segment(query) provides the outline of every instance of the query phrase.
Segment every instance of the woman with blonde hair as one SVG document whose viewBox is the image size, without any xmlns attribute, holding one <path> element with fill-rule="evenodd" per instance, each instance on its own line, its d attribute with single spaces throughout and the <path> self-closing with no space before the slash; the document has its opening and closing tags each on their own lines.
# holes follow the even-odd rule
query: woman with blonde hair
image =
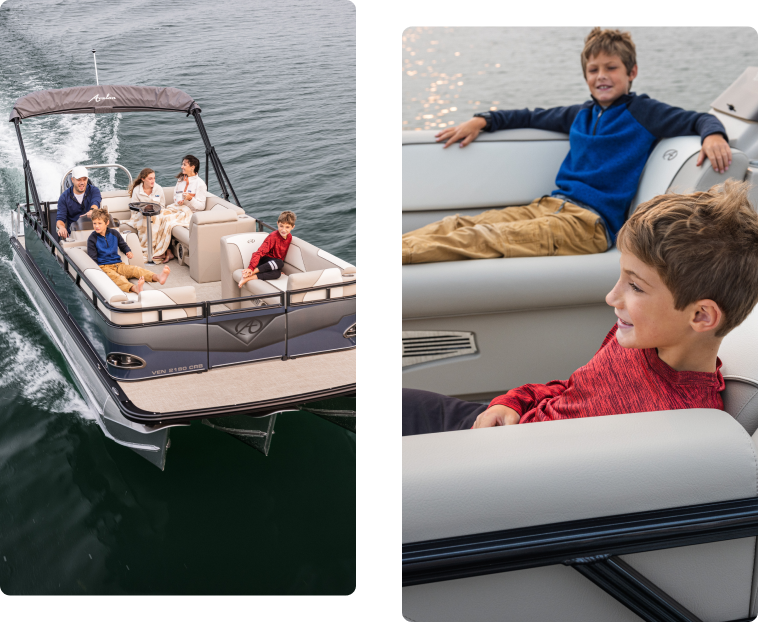
<svg viewBox="0 0 758 622">
<path fill-rule="evenodd" d="M 128 190 L 131 197 L 134 202 L 148 202 L 160 204 L 162 208 L 165 207 L 165 196 L 162 187 L 155 182 L 155 171 L 150 168 L 144 168 L 130 186 Z M 148 259 L 147 238 L 147 226 L 142 214 L 138 211 L 131 214 L 131 218 L 126 224 L 136 229 L 144 257 Z M 152 216 L 152 223 L 154 228 L 156 216 Z"/>
<path fill-rule="evenodd" d="M 182 160 L 181 171 L 177 176 L 177 183 L 174 190 L 174 202 L 153 219 L 153 241 L 154 245 L 153 260 L 157 263 L 166 262 L 175 257 L 169 248 L 171 240 L 171 232 L 174 226 L 182 226 L 189 227 L 190 220 L 194 212 L 204 210 L 207 196 L 207 187 L 205 183 L 199 176 L 200 162 L 195 156 L 187 155 Z"/>
</svg>

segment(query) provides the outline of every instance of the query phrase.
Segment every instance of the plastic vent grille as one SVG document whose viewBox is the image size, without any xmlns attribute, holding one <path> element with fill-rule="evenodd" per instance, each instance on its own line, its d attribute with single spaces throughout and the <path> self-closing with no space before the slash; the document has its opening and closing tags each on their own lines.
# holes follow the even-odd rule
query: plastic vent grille
<svg viewBox="0 0 758 622">
<path fill-rule="evenodd" d="M 476 353 L 477 349 L 474 337 L 474 333 L 458 331 L 403 331 L 402 335 L 403 351 L 403 367 L 414 365 L 427 362 Z"/>
</svg>

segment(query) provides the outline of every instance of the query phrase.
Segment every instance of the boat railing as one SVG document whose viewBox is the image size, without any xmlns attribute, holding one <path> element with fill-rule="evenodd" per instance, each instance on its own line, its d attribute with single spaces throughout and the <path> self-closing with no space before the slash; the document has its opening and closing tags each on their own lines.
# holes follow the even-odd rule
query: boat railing
<svg viewBox="0 0 758 622">
<path fill-rule="evenodd" d="M 193 303 L 187 303 L 135 308 L 130 309 L 110 304 L 75 263 L 71 262 L 64 250 L 47 229 L 40 227 L 35 219 L 31 219 L 30 223 L 44 241 L 62 268 L 64 272 L 88 298 L 103 320 L 113 326 L 123 326 L 112 321 L 106 314 L 104 310 L 114 313 L 144 313 L 157 312 L 157 320 L 144 322 L 141 324 L 171 324 L 209 318 L 211 305 L 221 304 L 232 301 L 237 302 L 251 301 L 273 297 L 277 294 L 265 294 L 253 295 L 231 299 L 227 301 L 200 301 Z M 194 308 L 199 315 L 175 319 L 163 319 L 163 311 Z M 86 285 L 90 293 L 86 292 L 82 285 Z M 284 292 L 280 306 L 284 305 Z M 130 328 L 139 325 L 130 323 Z M 71 273 L 72 268 L 75 274 Z"/>
<path fill-rule="evenodd" d="M 283 292 L 250 295 L 234 298 L 157 306 L 141 307 L 130 309 L 110 304 L 74 262 L 69 261 L 68 255 L 48 229 L 41 227 L 35 218 L 28 218 L 29 223 L 40 236 L 63 269 L 64 272 L 88 298 L 103 320 L 110 325 L 118 327 L 123 326 L 112 321 L 103 310 L 113 313 L 146 313 L 157 312 L 157 320 L 142 321 L 142 325 L 173 324 L 222 315 L 231 315 L 250 311 L 249 307 L 238 309 L 227 309 L 223 311 L 211 311 L 213 306 L 230 303 L 252 302 L 257 300 L 279 298 L 279 304 L 267 304 L 266 309 L 273 310 L 283 307 L 296 307 L 321 304 L 337 300 L 347 300 L 356 298 L 355 294 L 345 296 L 331 297 L 331 290 L 357 284 L 355 280 L 340 283 L 316 286 Z M 301 302 L 292 302 L 290 297 L 296 294 L 326 290 L 326 299 Z M 175 319 L 163 319 L 163 311 L 194 308 L 198 315 Z M 85 291 L 81 284 L 85 284 L 90 294 Z M 140 324 L 129 324 L 131 328 Z M 76 275 L 71 273 L 72 268 Z M 19 204 L 20 209 L 24 204 Z"/>
</svg>

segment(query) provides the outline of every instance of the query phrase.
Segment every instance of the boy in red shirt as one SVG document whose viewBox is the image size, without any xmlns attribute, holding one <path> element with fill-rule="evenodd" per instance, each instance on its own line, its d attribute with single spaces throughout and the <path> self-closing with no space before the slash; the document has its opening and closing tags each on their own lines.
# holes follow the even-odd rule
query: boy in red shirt
<svg viewBox="0 0 758 622">
<path fill-rule="evenodd" d="M 292 240 L 291 231 L 295 228 L 296 216 L 292 211 L 283 211 L 279 216 L 277 222 L 278 230 L 270 233 L 256 252 L 252 256 L 248 268 L 243 271 L 241 279 L 238 284 L 240 289 L 248 281 L 257 279 L 264 280 L 274 280 L 280 277 L 285 257 Z"/>
<path fill-rule="evenodd" d="M 635 412 L 696 408 L 724 409 L 720 393 L 725 388 L 717 353 L 723 337 L 747 317 L 758 300 L 758 217 L 747 200 L 747 184 L 732 182 L 690 195 L 663 194 L 640 206 L 619 232 L 617 243 L 621 252 L 619 280 L 605 301 L 614 308 L 618 320 L 593 358 L 566 381 L 524 385 L 493 399 L 488 406 L 423 391 L 403 390 L 403 435 Z"/>
</svg>

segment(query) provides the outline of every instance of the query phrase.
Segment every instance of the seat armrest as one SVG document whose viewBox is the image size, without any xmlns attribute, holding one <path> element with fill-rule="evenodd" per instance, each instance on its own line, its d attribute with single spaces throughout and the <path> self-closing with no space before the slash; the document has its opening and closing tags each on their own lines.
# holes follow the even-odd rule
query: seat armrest
<svg viewBox="0 0 758 622">
<path fill-rule="evenodd" d="M 190 228 L 193 225 L 197 225 L 214 223 L 233 222 L 238 220 L 237 214 L 231 210 L 227 209 L 222 210 L 208 211 L 202 211 L 194 212 L 190 221 Z"/>
<path fill-rule="evenodd" d="M 711 409 L 694 409 L 584 418 L 404 437 L 403 442 L 403 542 L 406 543 L 637 512 L 756 497 L 758 483 L 756 454 L 753 440 L 728 413 Z"/>
</svg>

